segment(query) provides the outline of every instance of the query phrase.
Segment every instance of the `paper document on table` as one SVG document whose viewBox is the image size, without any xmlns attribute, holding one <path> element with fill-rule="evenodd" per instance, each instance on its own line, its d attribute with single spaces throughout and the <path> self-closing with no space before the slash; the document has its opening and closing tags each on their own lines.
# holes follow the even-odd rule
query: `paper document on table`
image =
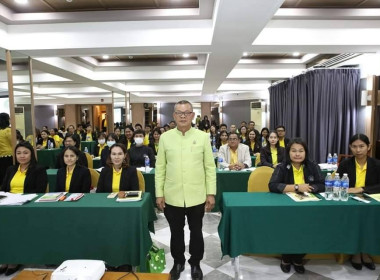
<svg viewBox="0 0 380 280">
<path fill-rule="evenodd" d="M 17 194 L 2 192 L 0 192 L 0 197 L 2 197 L 2 199 L 0 199 L 0 206 L 7 205 L 21 205 L 32 200 L 36 197 L 37 197 L 37 194 Z"/>
<path fill-rule="evenodd" d="M 373 199 L 379 202 L 380 202 L 380 193 L 376 194 L 370 194 L 364 193 L 364 195 Z"/>
<path fill-rule="evenodd" d="M 317 201 L 321 200 L 313 194 L 311 193 L 303 192 L 305 193 L 299 192 L 296 193 L 292 192 L 288 192 L 287 195 L 295 201 L 298 202 L 316 201 Z"/>
<path fill-rule="evenodd" d="M 59 200 L 64 196 L 65 196 L 67 192 L 50 192 L 52 193 L 47 193 L 45 194 L 35 201 L 36 202 L 55 202 Z"/>
<path fill-rule="evenodd" d="M 138 170 L 145 173 L 150 173 L 153 168 L 149 167 L 137 167 L 139 168 L 135 168 Z"/>
<path fill-rule="evenodd" d="M 142 191 L 126 191 L 125 193 L 125 197 L 120 198 L 119 196 L 116 200 L 118 202 L 123 202 L 140 201 L 142 198 Z"/>
</svg>

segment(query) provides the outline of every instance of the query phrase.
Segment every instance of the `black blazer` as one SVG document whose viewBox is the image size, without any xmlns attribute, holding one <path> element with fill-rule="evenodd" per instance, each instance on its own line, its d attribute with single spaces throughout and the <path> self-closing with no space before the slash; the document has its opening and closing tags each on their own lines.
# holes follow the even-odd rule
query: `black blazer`
<svg viewBox="0 0 380 280">
<path fill-rule="evenodd" d="M 101 155 L 101 167 L 102 167 L 106 166 L 106 162 L 109 156 L 110 150 L 108 146 L 107 146 L 102 150 Z"/>
<path fill-rule="evenodd" d="M 369 193 L 380 193 L 380 161 L 374 158 L 368 157 L 367 160 L 367 168 L 365 181 L 364 192 Z M 349 187 L 354 189 L 356 182 L 356 174 L 355 157 L 351 157 L 344 160 L 340 163 L 337 172 L 342 177 L 344 173 L 347 173 L 349 178 Z"/>
<path fill-rule="evenodd" d="M 284 163 L 277 166 L 274 171 L 270 180 L 269 185 L 270 192 L 282 193 L 287 184 L 294 184 L 294 178 L 292 165 L 289 162 L 288 164 L 284 162 Z M 325 190 L 324 179 L 319 167 L 317 164 L 307 160 L 303 166 L 304 178 L 305 182 L 312 186 L 314 188 L 313 193 L 323 192 Z"/>
<path fill-rule="evenodd" d="M 100 154 L 99 153 L 100 148 L 99 145 L 101 144 L 97 144 L 95 147 L 94 156 L 97 157 L 102 155 Z M 108 148 L 107 144 L 106 143 L 102 151 L 106 148 Z"/>
<path fill-rule="evenodd" d="M 123 144 L 124 144 L 128 151 L 128 147 L 127 143 L 128 141 L 126 137 L 124 136 L 126 135 L 120 135 L 125 137 L 120 137 L 119 141 L 117 142 Z M 132 138 L 132 141 L 130 147 L 130 148 L 134 145 L 134 141 Z"/>
<path fill-rule="evenodd" d="M 53 138 L 49 137 L 48 136 L 47 143 L 44 147 L 45 149 L 49 149 L 47 148 L 51 147 L 51 143 L 53 143 L 53 148 L 55 148 L 55 142 Z M 36 144 L 37 145 L 42 145 L 43 143 L 43 139 L 41 138 L 39 138 Z"/>
<path fill-rule="evenodd" d="M 155 147 L 155 145 L 153 141 L 150 141 L 149 145 L 147 146 L 150 147 L 153 151 L 153 152 L 156 157 L 157 153 Z"/>
<path fill-rule="evenodd" d="M 71 180 L 69 189 L 69 193 L 88 193 L 90 192 L 91 184 L 91 175 L 89 169 L 86 167 L 81 166 L 77 164 L 74 169 L 73 172 Z M 66 181 L 66 167 L 64 167 L 59 169 L 57 173 L 56 186 L 56 192 L 63 192 L 65 191 Z"/>
<path fill-rule="evenodd" d="M 37 164 L 28 168 L 24 184 L 24 193 L 45 193 L 47 188 L 48 181 L 45 167 L 41 166 Z M 3 182 L 1 190 L 5 192 L 10 192 L 10 185 L 11 181 L 18 170 L 19 164 L 9 166 L 6 172 Z"/>
<path fill-rule="evenodd" d="M 119 190 L 122 191 L 126 191 L 139 190 L 139 186 L 138 181 L 137 172 L 135 167 L 129 167 L 123 168 L 121 174 Z M 97 193 L 112 193 L 113 167 L 106 166 L 101 171 L 97 187 Z"/>
<path fill-rule="evenodd" d="M 285 148 L 286 148 L 290 141 L 290 139 L 285 137 L 284 140 Z M 280 140 L 279 139 L 279 141 L 280 141 Z"/>
<path fill-rule="evenodd" d="M 273 163 L 271 153 L 270 144 L 268 143 L 269 144 L 265 147 L 262 147 L 260 150 L 260 163 L 257 165 L 260 166 L 268 166 L 273 168 Z M 284 162 L 285 158 L 285 149 L 282 147 L 278 147 L 277 150 L 277 162 L 280 163 Z"/>
<path fill-rule="evenodd" d="M 56 169 L 59 169 L 63 167 L 66 167 L 66 164 L 64 162 L 63 155 L 63 151 L 57 155 L 56 162 Z M 78 164 L 85 167 L 89 167 L 88 166 L 87 158 L 84 152 L 80 151 L 79 157 L 77 163 Z"/>
<path fill-rule="evenodd" d="M 254 149 L 252 151 L 251 145 L 251 141 L 249 140 L 247 140 L 244 144 L 248 146 L 249 148 L 250 155 L 253 156 L 255 154 L 260 152 L 261 147 L 261 143 L 259 141 L 255 141 Z"/>
</svg>

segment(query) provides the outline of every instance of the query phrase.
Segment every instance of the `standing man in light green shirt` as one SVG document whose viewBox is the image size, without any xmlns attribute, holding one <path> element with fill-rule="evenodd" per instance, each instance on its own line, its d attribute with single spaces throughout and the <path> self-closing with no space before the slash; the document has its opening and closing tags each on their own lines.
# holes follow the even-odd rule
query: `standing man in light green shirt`
<svg viewBox="0 0 380 280">
<path fill-rule="evenodd" d="M 195 116 L 191 102 L 183 100 L 175 104 L 173 116 L 177 127 L 162 134 L 160 138 L 155 171 L 156 201 L 157 207 L 164 212 L 169 224 L 171 232 L 171 239 L 170 243 L 171 253 L 174 260 L 174 265 L 170 272 L 172 280 L 179 279 L 181 273 L 184 269 L 186 259 L 184 255 L 185 250 L 184 233 L 185 217 L 187 217 L 190 233 L 190 240 L 189 251 L 191 256 L 188 262 L 191 266 L 191 276 L 193 280 L 200 280 L 204 278 L 200 265 L 204 252 L 204 244 L 202 232 L 202 222 L 205 211 L 210 211 L 214 207 L 216 190 L 216 178 L 215 165 L 208 134 L 193 128 L 191 124 Z"/>
</svg>

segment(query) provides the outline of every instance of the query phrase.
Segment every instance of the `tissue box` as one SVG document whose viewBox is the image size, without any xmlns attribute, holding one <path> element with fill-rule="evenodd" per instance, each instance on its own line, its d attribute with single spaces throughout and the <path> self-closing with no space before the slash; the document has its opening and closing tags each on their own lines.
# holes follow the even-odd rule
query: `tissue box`
<svg viewBox="0 0 380 280">
<path fill-rule="evenodd" d="M 105 265 L 103 261 L 97 260 L 66 260 L 52 273 L 51 280 L 100 280 L 104 274 L 105 270 Z"/>
</svg>

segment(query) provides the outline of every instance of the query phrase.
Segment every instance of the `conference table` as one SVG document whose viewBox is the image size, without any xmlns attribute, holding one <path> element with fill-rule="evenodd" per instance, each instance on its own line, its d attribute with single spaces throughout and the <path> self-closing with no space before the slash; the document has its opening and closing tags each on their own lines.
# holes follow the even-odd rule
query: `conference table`
<svg viewBox="0 0 380 280">
<path fill-rule="evenodd" d="M 269 193 L 224 193 L 222 200 L 222 217 L 218 229 L 221 242 L 222 254 L 235 258 L 242 254 L 248 253 L 261 254 L 279 254 L 283 253 L 296 254 L 301 253 L 315 254 L 338 253 L 353 254 L 365 252 L 371 255 L 380 255 L 380 221 L 379 217 L 380 209 L 380 202 L 373 200 L 368 204 L 351 199 L 346 202 L 340 201 L 327 201 L 323 199 L 313 202 L 295 202 L 285 194 Z"/>
<path fill-rule="evenodd" d="M 212 212 L 219 212 L 221 208 L 222 194 L 226 192 L 247 192 L 248 179 L 251 173 L 250 171 L 235 171 L 223 170 L 221 171 L 216 169 L 217 187 L 217 192 L 215 198 L 215 206 Z M 155 205 L 155 201 L 156 197 L 155 192 L 155 169 L 153 169 L 148 173 L 142 172 L 145 182 L 145 191 L 150 193 L 153 204 Z M 48 169 L 47 172 L 50 192 L 55 191 L 57 169 Z M 326 175 L 328 171 L 322 171 L 322 174 Z"/>
<path fill-rule="evenodd" d="M 63 150 L 60 148 L 55 148 L 53 149 L 43 149 L 37 150 L 37 158 L 38 164 L 39 164 L 47 168 L 55 168 L 56 166 L 57 155 Z"/>
<path fill-rule="evenodd" d="M 77 202 L 44 202 L 38 203 L 32 202 L 19 206 L 0 206 L 0 213 L 1 220 L 0 235 L 5 238 L 1 245 L 0 263 L 35 264 L 60 264 L 67 259 L 96 259 L 103 260 L 112 267 L 127 264 L 134 266 L 140 266 L 141 271 L 146 271 L 146 257 L 152 243 L 149 231 L 154 232 L 154 222 L 156 216 L 149 192 L 145 193 L 142 200 L 137 202 L 116 202 L 115 198 L 111 199 L 107 198 L 108 193 L 100 193 L 96 194 L 87 194 Z"/>
</svg>

